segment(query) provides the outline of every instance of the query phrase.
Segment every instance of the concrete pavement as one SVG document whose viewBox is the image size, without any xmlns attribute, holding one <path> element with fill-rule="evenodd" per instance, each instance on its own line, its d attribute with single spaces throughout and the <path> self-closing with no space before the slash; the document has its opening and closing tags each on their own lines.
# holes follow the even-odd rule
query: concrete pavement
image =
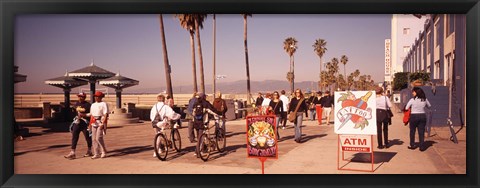
<svg viewBox="0 0 480 188">
<path fill-rule="evenodd" d="M 227 147 L 224 153 L 214 152 L 210 157 L 209 161 L 205 162 L 193 155 L 194 145 L 187 140 L 187 128 L 179 129 L 182 137 L 182 152 L 169 152 L 166 162 L 152 157 L 153 151 L 153 132 L 149 122 L 121 126 L 109 128 L 105 137 L 108 153 L 108 158 L 94 160 L 82 157 L 86 150 L 86 144 L 82 134 L 77 147 L 77 160 L 67 160 L 62 157 L 70 151 L 71 134 L 66 131 L 68 124 L 57 123 L 48 125 L 34 124 L 29 125 L 31 136 L 24 138 L 27 140 L 15 142 L 15 173 L 22 174 L 170 174 L 261 174 L 261 162 L 257 159 L 247 158 L 246 147 L 245 120 L 227 121 Z M 376 136 L 374 136 L 374 174 L 466 174 L 466 151 L 465 128 L 459 134 L 459 143 L 455 144 L 449 140 L 448 129 L 435 127 L 431 130 L 437 135 L 425 139 L 431 145 L 425 152 L 407 149 L 409 129 L 401 122 L 403 114 L 395 114 L 393 124 L 389 126 L 389 139 L 393 145 L 387 149 L 377 150 L 376 145 Z M 285 130 L 280 130 L 281 139 L 278 146 L 279 156 L 277 160 L 266 160 L 265 165 L 265 174 L 368 174 L 372 172 L 364 172 L 337 170 L 337 136 L 333 130 L 333 125 L 328 126 L 324 125 L 318 126 L 316 121 L 303 121 L 303 143 L 299 144 L 293 141 L 294 129 L 290 126 Z M 369 170 L 371 166 L 369 155 L 360 153 L 346 152 L 345 158 L 353 157 L 361 162 L 354 162 L 350 163 L 345 167 Z M 342 165 L 348 163 L 341 161 Z"/>
</svg>

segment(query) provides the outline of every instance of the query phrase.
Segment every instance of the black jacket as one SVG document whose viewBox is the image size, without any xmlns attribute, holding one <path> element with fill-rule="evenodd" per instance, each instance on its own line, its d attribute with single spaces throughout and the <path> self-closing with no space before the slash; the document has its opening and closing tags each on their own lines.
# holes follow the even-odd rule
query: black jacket
<svg viewBox="0 0 480 188">
<path fill-rule="evenodd" d="M 296 108 L 298 103 L 299 103 L 301 99 L 299 101 L 295 96 L 293 99 L 292 97 L 289 107 L 289 111 L 288 111 L 289 113 L 295 111 Z M 300 105 L 300 106 L 297 112 L 306 112 L 308 111 L 308 107 L 306 103 L 305 98 Z M 308 118 L 308 114 L 307 112 L 307 116 Z"/>
</svg>

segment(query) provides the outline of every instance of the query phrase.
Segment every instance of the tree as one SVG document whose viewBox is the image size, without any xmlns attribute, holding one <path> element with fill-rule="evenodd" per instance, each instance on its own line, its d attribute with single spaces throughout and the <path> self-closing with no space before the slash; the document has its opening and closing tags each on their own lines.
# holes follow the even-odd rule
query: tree
<svg viewBox="0 0 480 188">
<path fill-rule="evenodd" d="M 289 56 L 290 58 L 290 71 L 288 75 L 287 73 L 287 79 L 289 80 L 291 87 L 291 93 L 295 92 L 294 91 L 294 63 L 293 56 L 296 51 L 297 47 L 297 41 L 295 38 L 291 37 L 288 38 L 284 40 L 284 49 Z"/>
<path fill-rule="evenodd" d="M 200 33 L 200 29 L 203 29 L 203 24 L 207 16 L 207 14 L 193 14 L 195 22 L 195 27 L 197 39 L 197 43 L 199 56 L 200 77 L 201 91 L 203 93 L 205 93 L 204 70 L 203 61 L 203 59 L 201 44 Z"/>
<path fill-rule="evenodd" d="M 251 102 L 251 89 L 250 82 L 249 65 L 248 53 L 247 40 L 247 17 L 251 17 L 253 15 L 249 14 L 242 14 L 244 19 L 244 38 L 245 56 L 246 66 L 247 84 L 247 101 L 250 106 Z"/>
<path fill-rule="evenodd" d="M 346 65 L 348 61 L 348 57 L 346 55 L 342 55 L 341 58 L 340 62 L 341 60 L 341 62 L 344 66 L 344 75 L 346 75 Z M 348 84 L 348 79 L 347 81 L 347 86 Z"/>
<path fill-rule="evenodd" d="M 404 89 L 408 87 L 408 77 L 409 73 L 407 72 L 398 72 L 394 74 L 393 87 L 392 89 L 395 91 L 398 91 Z"/>
<path fill-rule="evenodd" d="M 160 26 L 162 42 L 163 51 L 164 63 L 166 80 L 167 90 L 167 94 L 173 98 L 173 94 L 171 78 L 171 70 L 170 65 L 168 60 L 168 56 L 166 43 L 164 27 L 162 14 L 159 15 L 160 22 Z"/>
<path fill-rule="evenodd" d="M 319 56 L 320 62 L 320 69 L 319 74 L 321 74 L 322 70 L 322 58 L 325 53 L 327 50 L 326 46 L 327 42 L 323 39 L 316 39 L 313 45 L 312 46 L 314 49 L 315 53 Z M 322 81 L 321 79 L 320 81 Z"/>
<path fill-rule="evenodd" d="M 190 35 L 190 40 L 192 57 L 192 61 L 193 79 L 193 88 L 194 92 L 198 92 L 197 83 L 196 67 L 195 58 L 195 51 L 194 40 L 195 28 L 196 28 L 195 24 L 195 20 L 193 15 L 191 14 L 176 14 L 175 17 L 177 17 L 179 20 L 181 27 L 182 27 L 188 31 Z"/>
<path fill-rule="evenodd" d="M 332 77 L 336 79 L 334 80 L 335 84 L 335 88 L 333 89 L 337 90 L 338 88 L 338 82 L 337 77 L 339 76 L 337 76 L 339 69 L 339 65 L 338 67 L 339 62 L 337 58 L 333 58 L 331 62 L 332 62 L 332 66 L 331 64 L 332 70 Z"/>
</svg>

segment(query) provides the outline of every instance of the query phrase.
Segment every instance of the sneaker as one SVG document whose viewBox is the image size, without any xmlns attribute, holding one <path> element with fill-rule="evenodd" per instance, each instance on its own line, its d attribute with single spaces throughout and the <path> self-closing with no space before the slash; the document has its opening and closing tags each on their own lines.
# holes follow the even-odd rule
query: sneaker
<svg viewBox="0 0 480 188">
<path fill-rule="evenodd" d="M 74 153 L 69 153 L 68 155 L 64 156 L 66 159 L 72 160 L 76 158 L 76 157 Z"/>
<path fill-rule="evenodd" d="M 91 151 L 87 151 L 87 152 L 84 156 L 84 157 L 88 157 L 93 156 L 93 155 Z"/>
<path fill-rule="evenodd" d="M 157 157 L 155 152 L 153 152 L 153 156 L 154 158 Z"/>
<path fill-rule="evenodd" d="M 417 148 L 414 146 L 408 146 L 407 148 L 411 150 L 415 150 Z"/>
<path fill-rule="evenodd" d="M 282 129 L 285 130 L 286 128 L 286 126 L 283 126 Z"/>
<path fill-rule="evenodd" d="M 92 159 L 96 159 L 100 158 L 100 155 L 94 155 L 94 156 L 90 158 Z"/>
<path fill-rule="evenodd" d="M 106 156 L 107 158 L 106 153 L 102 153 L 100 157 L 101 158 L 106 158 Z"/>
</svg>

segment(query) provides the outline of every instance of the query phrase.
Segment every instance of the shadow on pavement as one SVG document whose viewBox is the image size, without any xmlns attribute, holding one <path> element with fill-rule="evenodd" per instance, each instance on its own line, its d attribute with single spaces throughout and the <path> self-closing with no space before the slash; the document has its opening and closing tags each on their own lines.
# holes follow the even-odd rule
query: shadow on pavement
<svg viewBox="0 0 480 188">
<path fill-rule="evenodd" d="M 145 145 L 147 146 L 139 146 L 129 147 L 121 149 L 113 150 L 108 152 L 109 154 L 110 152 L 109 157 L 123 156 L 125 155 L 138 153 L 146 151 L 153 151 L 153 146 L 149 145 Z"/>
<path fill-rule="evenodd" d="M 239 144 L 241 145 L 237 145 L 229 146 L 225 147 L 225 148 L 224 152 L 219 152 L 217 149 L 216 153 L 212 153 L 214 154 L 208 159 L 210 160 L 214 160 L 223 157 L 232 153 L 235 153 L 238 149 L 242 148 L 246 148 L 246 144 Z"/>
<path fill-rule="evenodd" d="M 307 142 L 312 139 L 317 138 L 319 138 L 327 136 L 327 134 L 321 134 L 319 135 L 311 135 L 303 137 L 302 136 L 301 142 L 304 143 L 302 142 Z"/>
<path fill-rule="evenodd" d="M 432 145 L 438 143 L 434 141 L 426 141 L 425 140 L 424 145 L 425 150 L 426 150 L 432 146 L 434 146 Z"/>
<path fill-rule="evenodd" d="M 380 152 L 374 151 L 374 164 L 388 162 L 398 153 L 396 152 Z M 352 156 L 354 157 L 349 160 L 352 162 L 358 162 L 367 163 L 371 163 L 371 154 L 369 153 L 357 153 Z"/>
<path fill-rule="evenodd" d="M 31 152 L 37 152 L 46 150 L 50 149 L 59 148 L 68 147 L 71 145 L 69 144 L 62 144 L 60 145 L 54 145 L 41 149 L 34 150 L 30 151 L 16 152 L 15 151 L 14 156 L 18 156 Z"/>
<path fill-rule="evenodd" d="M 398 139 L 393 139 L 395 140 L 389 140 L 388 145 L 389 143 L 389 147 L 396 145 L 403 145 L 404 143 L 404 142 Z"/>
<path fill-rule="evenodd" d="M 224 135 L 227 137 L 225 138 L 227 138 L 238 135 L 245 134 L 245 132 L 238 132 L 234 133 Z"/>
</svg>

